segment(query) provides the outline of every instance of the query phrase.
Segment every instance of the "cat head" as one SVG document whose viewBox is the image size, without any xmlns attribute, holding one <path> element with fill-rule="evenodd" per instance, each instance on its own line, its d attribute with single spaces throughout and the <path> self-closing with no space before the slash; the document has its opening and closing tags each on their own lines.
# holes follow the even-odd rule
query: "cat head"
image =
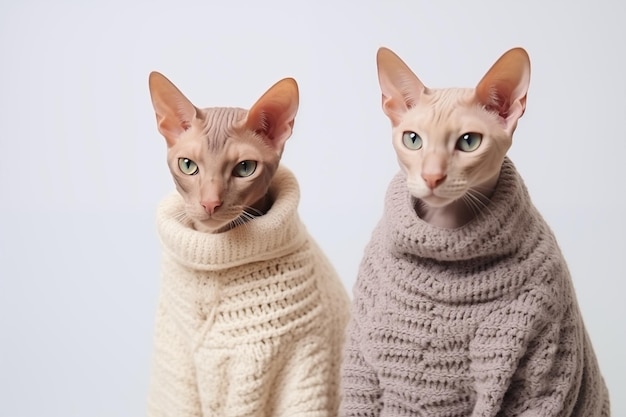
<svg viewBox="0 0 626 417">
<path fill-rule="evenodd" d="M 181 214 L 199 231 L 214 233 L 225 231 L 265 212 L 271 203 L 268 199 L 268 188 L 280 161 L 285 143 L 291 135 L 299 101 L 298 85 L 294 79 L 286 78 L 273 85 L 248 109 L 220 107 L 200 109 L 195 106 L 164 76 L 156 71 L 149 75 L 149 86 L 152 102 L 156 115 L 158 130 L 166 140 L 168 164 L 178 191 L 185 201 L 185 212 Z"/>
<path fill-rule="evenodd" d="M 524 114 L 530 75 L 530 62 L 527 53 L 522 48 L 514 48 L 503 54 L 487 72 L 474 88 L 428 89 L 401 59 L 388 48 L 380 48 L 377 55 L 377 63 L 383 110 L 391 121 L 393 142 L 400 166 L 407 175 L 407 183 L 410 193 L 428 207 L 440 208 L 465 199 L 466 204 L 476 204 L 477 199 L 488 197 L 495 186 L 505 156 L 511 144 L 518 120 Z"/>
</svg>

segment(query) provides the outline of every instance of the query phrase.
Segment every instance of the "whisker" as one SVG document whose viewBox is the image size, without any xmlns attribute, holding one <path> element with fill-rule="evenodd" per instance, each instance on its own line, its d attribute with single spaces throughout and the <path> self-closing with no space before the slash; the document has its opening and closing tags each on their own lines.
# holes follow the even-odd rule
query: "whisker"
<svg viewBox="0 0 626 417">
<path fill-rule="evenodd" d="M 231 221 L 229 223 L 227 228 L 230 229 L 243 226 L 244 227 L 248 226 L 248 222 L 263 214 L 260 211 L 248 206 L 240 206 L 239 208 L 241 211 L 240 215 Z"/>
<path fill-rule="evenodd" d="M 191 221 L 185 210 L 181 210 L 173 214 L 174 219 L 182 223 L 187 224 Z"/>
<path fill-rule="evenodd" d="M 480 210 L 476 205 L 475 201 L 472 197 L 468 195 L 463 195 L 462 199 L 465 204 L 471 211 L 474 216 L 479 215 L 477 214 L 481 211 Z"/>
<path fill-rule="evenodd" d="M 243 206 L 242 208 L 244 213 L 253 217 L 263 216 L 261 215 L 265 214 L 260 210 L 253 207 L 247 206 Z"/>
<path fill-rule="evenodd" d="M 489 200 L 484 194 L 479 191 L 475 189 L 471 189 L 464 195 L 463 199 L 471 210 L 476 215 L 486 210 L 491 214 L 491 210 L 489 207 Z"/>
<path fill-rule="evenodd" d="M 239 220 L 240 223 L 239 226 L 245 228 L 249 228 L 250 226 L 249 221 L 246 220 L 240 217 Z"/>
<path fill-rule="evenodd" d="M 227 230 L 242 226 L 247 226 L 250 221 L 264 214 L 264 213 L 259 210 L 252 207 L 242 205 L 233 207 L 229 210 L 218 210 L 212 217 L 213 219 L 218 221 L 221 219 L 225 220 L 233 215 L 233 213 L 238 211 L 239 215 L 221 228 L 221 230 Z M 184 224 L 189 225 L 193 224 L 193 220 L 184 209 L 176 212 L 173 216 L 176 220 Z"/>
</svg>

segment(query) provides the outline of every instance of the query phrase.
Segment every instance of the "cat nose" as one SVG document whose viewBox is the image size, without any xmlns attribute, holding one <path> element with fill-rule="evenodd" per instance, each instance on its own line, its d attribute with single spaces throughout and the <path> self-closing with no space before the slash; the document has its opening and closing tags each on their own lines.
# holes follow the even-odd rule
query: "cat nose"
<svg viewBox="0 0 626 417">
<path fill-rule="evenodd" d="M 422 178 L 423 178 L 430 189 L 434 189 L 438 186 L 445 180 L 447 176 L 444 174 L 422 174 Z"/>
<path fill-rule="evenodd" d="M 208 214 L 212 214 L 221 206 L 222 202 L 218 200 L 209 200 L 205 201 L 202 201 L 201 204 L 204 208 L 205 210 Z"/>
</svg>

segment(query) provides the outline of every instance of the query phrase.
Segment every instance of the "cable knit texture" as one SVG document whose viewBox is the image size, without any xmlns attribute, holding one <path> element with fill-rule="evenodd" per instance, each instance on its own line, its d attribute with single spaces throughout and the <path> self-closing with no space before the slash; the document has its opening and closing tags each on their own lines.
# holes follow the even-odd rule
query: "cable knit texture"
<svg viewBox="0 0 626 417">
<path fill-rule="evenodd" d="M 506 159 L 492 200 L 479 216 L 461 228 L 445 229 L 432 226 L 418 218 L 403 173 L 393 179 L 386 197 L 385 212 L 366 249 L 354 291 L 353 318 L 348 326 L 342 381 L 343 399 L 340 414 L 344 416 L 460 416 L 568 416 L 589 417 L 610 415 L 608 393 L 583 324 L 566 264 L 551 231 L 533 205 L 522 181 L 510 160 Z"/>
<path fill-rule="evenodd" d="M 195 231 L 179 221 L 184 202 L 178 194 L 171 195 L 160 204 L 157 213 L 157 225 L 163 248 L 162 279 L 156 319 L 154 364 L 149 397 L 148 415 L 176 417 L 196 416 L 335 417 L 339 403 L 339 366 L 344 332 L 349 313 L 349 299 L 332 266 L 307 232 L 297 214 L 299 191 L 296 180 L 286 168 L 279 168 L 269 189 L 274 202 L 267 214 L 224 233 L 210 234 Z"/>
</svg>

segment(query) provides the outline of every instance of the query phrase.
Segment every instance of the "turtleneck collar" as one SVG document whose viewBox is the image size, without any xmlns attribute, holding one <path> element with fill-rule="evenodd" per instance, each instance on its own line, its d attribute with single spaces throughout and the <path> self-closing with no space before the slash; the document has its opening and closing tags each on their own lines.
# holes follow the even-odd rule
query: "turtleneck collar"
<svg viewBox="0 0 626 417">
<path fill-rule="evenodd" d="M 506 159 L 502 165 L 501 174 L 489 204 L 478 216 L 462 227 L 454 229 L 446 229 L 433 226 L 420 219 L 417 215 L 403 175 L 396 176 L 390 186 L 387 196 L 384 216 L 379 231 L 385 251 L 389 251 L 390 257 L 384 257 L 388 271 L 395 298 L 399 300 L 410 300 L 415 293 L 436 301 L 471 304 L 500 298 L 507 294 L 515 294 L 528 279 L 542 280 L 540 270 L 562 271 L 559 258 L 549 258 L 558 248 L 548 227 L 532 204 L 522 180 L 510 160 Z"/>
<path fill-rule="evenodd" d="M 477 216 L 465 225 L 455 229 L 447 229 L 433 226 L 418 217 L 414 208 L 415 202 L 408 190 L 404 174 L 400 173 L 394 178 L 387 193 L 384 218 L 388 244 L 392 253 L 409 255 L 441 261 L 463 261 L 486 257 L 492 258 L 515 252 L 520 244 L 520 236 L 527 232 L 530 217 L 534 215 L 529 196 L 521 178 L 510 160 L 506 158 L 502 166 L 500 176 L 490 202 Z"/>
<path fill-rule="evenodd" d="M 159 205 L 157 211 L 157 229 L 164 249 L 181 264 L 189 268 L 200 270 L 221 270 L 253 262 L 265 260 L 290 253 L 305 243 L 306 234 L 297 212 L 300 194 L 296 179 L 288 169 L 280 166 L 272 181 L 269 192 L 275 202 L 266 214 L 225 232 L 214 234 L 199 232 L 193 229 L 179 219 L 179 215 L 183 210 L 184 205 L 182 197 L 178 193 L 174 193 L 164 199 Z"/>
</svg>

